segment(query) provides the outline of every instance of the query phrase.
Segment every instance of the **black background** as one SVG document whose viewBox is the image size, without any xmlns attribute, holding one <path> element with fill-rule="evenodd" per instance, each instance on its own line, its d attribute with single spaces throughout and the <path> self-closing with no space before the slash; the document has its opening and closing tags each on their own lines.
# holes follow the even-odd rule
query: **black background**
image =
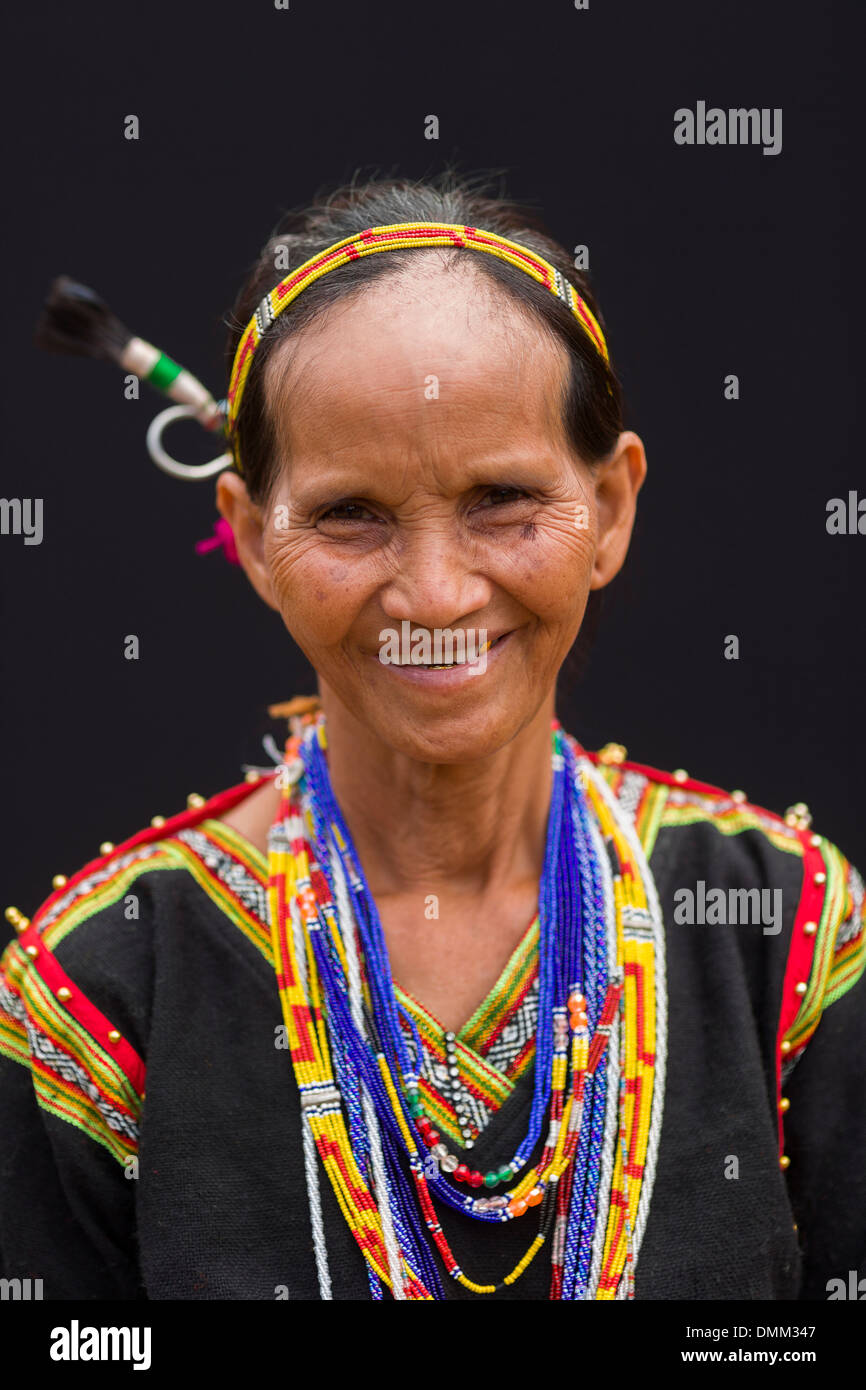
<svg viewBox="0 0 866 1390">
<path fill-rule="evenodd" d="M 2 496 L 44 498 L 44 543 L 1 536 L 6 897 L 29 914 L 49 891 L 52 873 L 75 871 L 106 838 L 120 842 L 158 814 L 177 813 L 191 789 L 208 795 L 241 779 L 242 762 L 265 763 L 266 704 L 314 689 L 312 675 L 277 619 L 221 556 L 196 557 L 192 545 L 211 531 L 213 483 L 184 484 L 157 472 L 144 451 L 145 428 L 162 404 L 144 387 L 139 402 L 124 401 L 122 373 L 100 363 L 46 356 L 31 346 L 32 328 L 50 279 L 66 272 L 97 288 L 125 322 L 225 394 L 222 318 L 279 213 L 356 170 L 428 175 L 455 159 L 463 170 L 504 166 L 509 194 L 536 205 L 566 247 L 584 243 L 627 399 L 627 423 L 644 437 L 650 466 L 628 569 L 612 585 L 589 671 L 581 683 L 562 677 L 560 718 L 591 749 L 612 738 L 627 744 L 631 758 L 732 788 L 777 811 L 806 799 L 819 829 L 866 869 L 866 842 L 860 809 L 864 771 L 862 601 L 866 536 L 828 536 L 826 501 L 865 486 L 854 399 L 865 363 L 853 286 L 861 239 L 855 208 L 863 156 L 856 5 L 759 0 L 594 1 L 581 13 L 567 0 L 527 4 L 290 2 L 109 4 L 38 4 L 14 17 L 4 80 L 5 253 Z M 673 143 L 675 109 L 707 105 L 783 108 L 783 152 L 766 157 L 759 146 L 684 148 Z M 169 439 L 200 461 L 210 450 L 186 425 Z M 740 401 L 723 399 L 725 374 L 740 376 Z M 124 636 L 140 636 L 141 660 L 124 660 Z M 725 635 L 740 636 L 740 660 L 724 660 Z M 140 140 L 124 139 L 126 115 L 140 117 Z M 439 116 L 440 140 L 424 139 L 426 115 Z"/>
</svg>

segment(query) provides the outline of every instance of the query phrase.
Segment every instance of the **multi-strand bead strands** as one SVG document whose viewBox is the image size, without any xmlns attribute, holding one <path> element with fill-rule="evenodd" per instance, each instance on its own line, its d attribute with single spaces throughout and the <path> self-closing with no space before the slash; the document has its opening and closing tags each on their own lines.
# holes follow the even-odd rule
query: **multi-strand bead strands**
<svg viewBox="0 0 866 1390">
<path fill-rule="evenodd" d="M 616 1153 L 608 1196 L 609 1214 L 602 1246 L 596 1247 L 596 1298 L 601 1300 L 634 1296 L 634 1269 L 652 1192 L 662 1116 L 666 1057 L 666 992 L 663 921 L 655 885 L 633 825 L 625 819 L 605 781 L 586 758 L 579 759 L 599 829 L 611 853 L 618 958 L 623 964 L 623 989 L 616 1024 L 619 1036 L 618 1114 L 616 1120 Z"/>
<path fill-rule="evenodd" d="M 409 1095 L 418 1078 L 412 1073 L 397 1015 L 385 944 L 374 902 L 347 850 L 348 834 L 332 795 L 320 741 L 308 739 L 302 754 L 316 805 L 323 816 L 315 839 L 320 863 L 328 862 L 327 832 L 330 828 L 358 899 L 366 957 L 373 964 L 370 973 L 374 1015 L 384 1044 L 380 1062 L 389 1092 L 396 1072 L 401 1072 Z M 549 950 L 541 953 L 541 993 L 544 998 L 545 960 L 550 962 L 547 994 L 554 988 L 562 998 L 565 980 L 574 979 L 577 968 L 573 956 L 560 958 L 557 948 L 580 949 L 580 885 L 573 881 L 574 851 L 563 852 L 562 839 L 567 845 L 573 822 L 567 811 L 575 780 L 565 772 L 561 732 L 554 733 L 554 782 L 545 871 L 542 881 L 540 916 L 547 928 L 540 933 Z M 428 1183 L 422 1163 L 410 1155 L 410 1164 L 426 1225 L 439 1249 L 448 1272 L 475 1293 L 495 1293 L 497 1286 L 479 1285 L 468 1279 L 455 1263 L 431 1204 L 430 1187 L 449 1205 L 481 1219 L 504 1221 L 523 1214 L 530 1204 L 521 1200 L 513 1204 L 508 1197 L 471 1198 L 450 1188 L 443 1176 Z M 504 1283 L 513 1282 L 528 1264 L 547 1234 L 553 1209 L 543 1182 L 535 1197 L 542 1205 L 542 1232 Z M 562 1120 L 562 1092 L 564 1087 L 566 1046 L 557 1046 L 552 1091 L 551 1127 Z M 539 1130 L 531 1116 L 530 1131 L 511 1164 L 498 1171 L 497 1180 L 505 1182 L 514 1177 L 533 1148 Z M 540 1117 L 546 1097 L 542 1085 L 549 1068 L 537 1073 L 536 1102 Z M 367 1043 L 357 1036 L 352 1041 L 362 1070 Z M 554 910 L 552 896 L 557 879 L 560 899 L 565 898 L 568 911 Z M 439 1148 L 436 1132 L 421 1130 L 419 1136 L 433 1149 Z M 394 1116 L 400 1128 L 409 1117 L 398 1113 Z M 557 1149 L 556 1176 L 558 1172 L 562 1144 Z M 325 974 L 329 967 L 320 959 L 319 966 Z M 538 1053 L 544 1054 L 543 1042 L 540 1036 Z"/>
<path fill-rule="evenodd" d="M 397 1297 L 443 1297 L 428 1242 L 431 1237 L 448 1274 L 473 1293 L 490 1294 L 518 1279 L 554 1231 L 551 1298 L 601 1297 L 629 1250 L 636 1216 L 628 1210 L 623 1244 L 619 1194 L 600 1194 L 613 1173 L 616 1139 L 624 1147 L 623 1182 L 639 1167 L 645 1135 L 633 1132 L 646 1107 L 618 1087 L 617 1059 L 643 1031 L 626 1026 L 621 1049 L 615 1021 L 629 1015 L 623 987 L 627 933 L 619 917 L 647 900 L 621 886 L 636 859 L 614 816 L 606 815 L 603 841 L 597 812 L 599 795 L 588 760 L 578 759 L 557 725 L 553 732 L 553 789 L 539 907 L 539 1022 L 535 1084 L 527 1134 L 510 1162 L 486 1176 L 485 1187 L 507 1185 L 504 1195 L 473 1195 L 482 1178 L 449 1154 L 419 1108 L 417 1092 L 421 1045 L 413 1022 L 397 1005 L 381 923 L 330 786 L 322 718 L 287 746 L 287 764 L 292 770 L 271 839 L 270 905 L 281 998 L 306 1121 L 350 1228 L 369 1266 L 374 1298 L 382 1280 Z M 498 1285 L 479 1285 L 467 1277 L 454 1258 L 432 1203 L 434 1197 L 476 1219 L 497 1222 L 519 1219 L 538 1206 L 539 1226 L 522 1259 Z M 541 1116 L 548 1109 L 548 1131 L 537 1162 L 526 1169 L 541 1134 Z M 401 1023 L 416 1033 L 413 1058 Z M 407 1163 L 417 1198 L 414 1202 L 401 1163 Z M 622 1200 L 634 1197 L 636 1178 Z M 431 1153 L 435 1175 L 427 1179 Z"/>
<path fill-rule="evenodd" d="M 271 829 L 269 843 L 269 903 L 275 959 L 279 964 L 278 985 L 292 1063 L 299 1088 L 304 1122 L 308 1124 L 324 1168 L 330 1180 L 344 1217 L 368 1264 L 380 1280 L 392 1287 L 388 1258 L 379 1211 L 360 1172 L 346 1130 L 332 1066 L 311 935 L 323 929 L 311 883 L 306 834 L 297 807 L 292 808 L 287 787 L 282 794 L 285 813 Z M 415 1272 L 404 1263 L 403 1286 L 407 1298 L 431 1298 Z M 303 952 L 304 966 L 298 965 Z"/>
</svg>

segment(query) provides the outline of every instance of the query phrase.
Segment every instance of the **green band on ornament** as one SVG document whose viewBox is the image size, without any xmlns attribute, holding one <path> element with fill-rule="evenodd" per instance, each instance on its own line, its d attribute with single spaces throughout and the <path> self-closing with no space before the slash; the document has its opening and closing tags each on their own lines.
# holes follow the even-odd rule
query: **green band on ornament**
<svg viewBox="0 0 866 1390">
<path fill-rule="evenodd" d="M 164 353 L 160 353 L 159 357 L 146 379 L 158 390 L 166 391 L 179 375 L 183 369 L 180 364 L 176 363 Z"/>
</svg>

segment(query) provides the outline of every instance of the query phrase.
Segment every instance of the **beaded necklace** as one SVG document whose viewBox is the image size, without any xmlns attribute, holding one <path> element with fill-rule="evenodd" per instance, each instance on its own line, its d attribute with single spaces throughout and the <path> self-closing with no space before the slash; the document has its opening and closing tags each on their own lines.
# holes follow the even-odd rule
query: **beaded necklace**
<svg viewBox="0 0 866 1390">
<path fill-rule="evenodd" d="M 414 1019 L 396 998 L 381 921 L 329 780 L 324 717 L 320 714 L 288 742 L 280 774 L 281 804 L 269 836 L 269 907 L 280 998 L 301 1102 L 307 1179 L 321 1296 L 331 1297 L 319 1203 L 316 1153 L 366 1262 L 372 1297 L 381 1299 L 384 1285 L 398 1299 L 444 1298 L 437 1252 L 446 1273 L 476 1295 L 491 1294 L 519 1279 L 545 1243 L 551 1248 L 551 1299 L 632 1298 L 636 1262 L 653 1183 L 663 1100 L 665 1021 L 663 927 L 654 883 L 634 830 L 598 773 L 555 721 L 552 730 L 553 783 L 539 899 L 538 1024 L 533 1091 L 526 1133 L 507 1162 L 483 1175 L 447 1149 L 425 1113 L 418 1086 L 423 1049 Z M 534 1214 L 525 1254 L 497 1285 L 476 1283 L 457 1264 L 436 1212 L 433 1199 L 476 1220 L 502 1223 Z"/>
</svg>

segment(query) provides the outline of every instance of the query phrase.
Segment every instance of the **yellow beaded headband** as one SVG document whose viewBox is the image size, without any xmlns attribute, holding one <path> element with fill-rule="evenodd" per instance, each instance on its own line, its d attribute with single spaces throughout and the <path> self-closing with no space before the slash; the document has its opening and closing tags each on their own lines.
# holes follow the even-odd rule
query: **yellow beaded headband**
<svg viewBox="0 0 866 1390">
<path fill-rule="evenodd" d="M 360 258 L 386 250 L 433 247 L 461 247 L 490 253 L 520 269 L 542 284 L 571 310 L 605 362 L 609 362 L 607 345 L 597 320 L 583 299 L 557 269 L 535 252 L 494 233 L 463 225 L 432 222 L 411 222 L 374 227 L 344 239 L 310 259 L 283 279 L 262 299 L 244 331 L 234 358 L 227 395 L 225 428 L 237 471 L 242 472 L 237 436 L 237 422 L 244 390 L 255 350 L 274 321 L 307 286 L 331 270 Z"/>
</svg>

